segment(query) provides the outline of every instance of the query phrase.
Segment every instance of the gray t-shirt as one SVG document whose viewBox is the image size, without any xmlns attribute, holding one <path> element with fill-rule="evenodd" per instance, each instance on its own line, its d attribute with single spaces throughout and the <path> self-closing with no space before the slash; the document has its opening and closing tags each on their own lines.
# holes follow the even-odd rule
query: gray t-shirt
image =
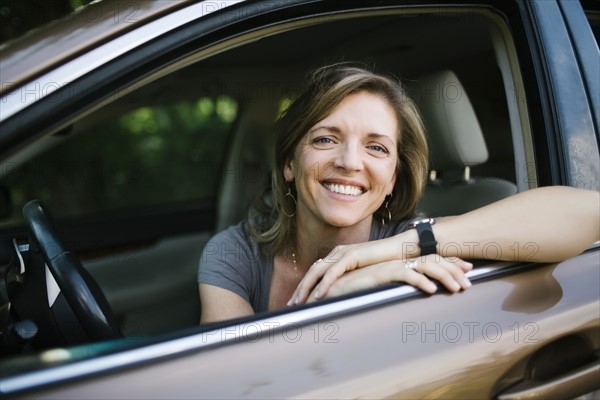
<svg viewBox="0 0 600 400">
<path fill-rule="evenodd" d="M 250 303 L 255 312 L 268 311 L 269 294 L 272 275 L 274 254 L 270 254 L 268 245 L 264 256 L 261 252 L 257 243 L 253 240 L 245 227 L 245 222 L 241 222 L 236 225 L 231 226 L 210 239 L 203 251 L 200 261 L 198 276 L 199 283 L 205 283 L 229 290 L 237 294 Z M 370 241 L 386 238 L 405 231 L 409 221 L 391 223 L 384 226 L 374 219 L 372 225 L 370 235 Z"/>
</svg>

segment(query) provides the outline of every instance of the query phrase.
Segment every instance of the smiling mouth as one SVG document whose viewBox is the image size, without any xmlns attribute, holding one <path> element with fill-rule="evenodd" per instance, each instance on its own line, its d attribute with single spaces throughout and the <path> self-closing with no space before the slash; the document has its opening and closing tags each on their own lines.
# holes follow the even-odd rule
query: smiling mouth
<svg viewBox="0 0 600 400">
<path fill-rule="evenodd" d="M 349 185 L 344 185 L 332 183 L 323 183 L 323 186 L 332 192 L 347 195 L 354 196 L 358 196 L 360 195 L 365 191 L 360 187 Z"/>
</svg>

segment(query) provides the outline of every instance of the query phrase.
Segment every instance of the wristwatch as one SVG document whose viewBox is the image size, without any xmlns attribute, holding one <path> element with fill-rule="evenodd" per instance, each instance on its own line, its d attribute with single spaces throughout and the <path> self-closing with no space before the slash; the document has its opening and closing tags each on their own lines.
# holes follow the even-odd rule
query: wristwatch
<svg viewBox="0 0 600 400">
<path fill-rule="evenodd" d="M 416 229 L 419 239 L 419 245 L 421 252 L 421 256 L 423 256 L 436 253 L 436 246 L 438 242 L 435 239 L 431 226 L 435 224 L 435 218 L 422 218 L 413 221 L 408 224 L 408 229 Z"/>
</svg>

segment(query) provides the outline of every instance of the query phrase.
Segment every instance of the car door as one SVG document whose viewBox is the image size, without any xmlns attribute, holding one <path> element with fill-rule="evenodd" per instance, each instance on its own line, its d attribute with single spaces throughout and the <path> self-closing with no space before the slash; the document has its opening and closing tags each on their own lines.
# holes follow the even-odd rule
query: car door
<svg viewBox="0 0 600 400">
<path fill-rule="evenodd" d="M 145 278 L 169 281 L 176 264 L 190 265 L 197 260 L 203 237 L 235 220 L 248 202 L 248 191 L 261 189 L 271 161 L 265 157 L 271 120 L 296 91 L 295 84 L 310 67 L 343 57 L 375 57 L 382 68 L 394 69 L 409 81 L 425 72 L 446 68 L 456 69 L 464 80 L 492 148 L 491 161 L 474 172 L 510 180 L 521 190 L 548 184 L 597 187 L 598 148 L 590 138 L 597 138 L 597 122 L 593 122 L 593 77 L 582 79 L 590 65 L 573 48 L 571 43 L 594 40 L 591 31 L 572 34 L 567 27 L 586 23 L 582 9 L 567 2 L 477 2 L 459 6 L 434 3 L 293 1 L 287 2 L 242 2 L 205 11 L 213 2 L 196 3 L 156 20 L 158 25 L 173 24 L 160 36 L 145 42 L 80 76 L 80 88 L 93 81 L 94 91 L 74 92 L 75 103 L 55 104 L 51 95 L 30 107 L 43 115 L 37 120 L 25 114 L 3 122 L 10 133 L 33 127 L 53 120 L 51 112 L 62 116 L 54 127 L 89 112 L 99 104 L 109 109 L 111 95 L 120 90 L 125 99 L 148 98 L 153 89 L 194 82 L 202 98 L 217 100 L 223 94 L 237 103 L 236 115 L 217 175 L 216 188 L 205 209 L 200 204 L 127 216 L 121 224 L 90 236 L 92 254 L 104 248 L 96 244 L 121 237 L 125 246 L 137 242 L 136 247 L 105 253 L 86 262 L 113 303 L 125 307 L 157 293 L 159 286 L 145 287 Z M 597 390 L 600 283 L 597 246 L 577 257 L 557 264 L 479 262 L 472 276 L 473 287 L 464 293 L 427 296 L 406 286 L 392 285 L 346 297 L 211 326 L 174 325 L 189 328 L 155 336 L 152 328 L 132 329 L 126 340 L 36 354 L 22 365 L 23 357 L 5 361 L 0 389 L 10 395 L 43 398 L 285 398 L 397 397 L 402 398 L 465 398 L 574 397 Z M 567 103 L 574 97 L 586 130 L 573 129 Z M 135 121 L 152 124 L 146 104 L 130 108 Z M 581 156 L 570 138 L 576 133 L 589 145 Z M 535 251 L 535 237 L 528 243 L 516 243 L 515 251 Z M 155 308 L 143 303 L 137 307 L 151 321 Z M 568 68 L 568 84 L 553 84 L 563 73 L 556 68 Z M 140 268 L 121 278 L 120 271 L 130 264 Z M 570 67 L 554 65 L 559 51 Z M 84 222 L 78 237 L 97 224 Z M 487 247 L 493 259 L 494 243 L 477 243 Z M 472 49 L 463 44 L 472 37 Z M 175 86 L 175 94 L 186 86 Z"/>
</svg>

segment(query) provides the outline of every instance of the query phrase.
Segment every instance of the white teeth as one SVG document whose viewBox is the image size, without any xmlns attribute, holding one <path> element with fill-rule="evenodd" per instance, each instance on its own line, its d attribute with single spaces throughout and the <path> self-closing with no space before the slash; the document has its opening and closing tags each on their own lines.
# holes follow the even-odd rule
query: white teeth
<svg viewBox="0 0 600 400">
<path fill-rule="evenodd" d="M 363 193 L 362 189 L 358 187 L 346 185 L 343 185 L 326 183 L 323 185 L 328 189 L 333 192 L 338 193 L 355 196 L 357 196 Z"/>
</svg>

